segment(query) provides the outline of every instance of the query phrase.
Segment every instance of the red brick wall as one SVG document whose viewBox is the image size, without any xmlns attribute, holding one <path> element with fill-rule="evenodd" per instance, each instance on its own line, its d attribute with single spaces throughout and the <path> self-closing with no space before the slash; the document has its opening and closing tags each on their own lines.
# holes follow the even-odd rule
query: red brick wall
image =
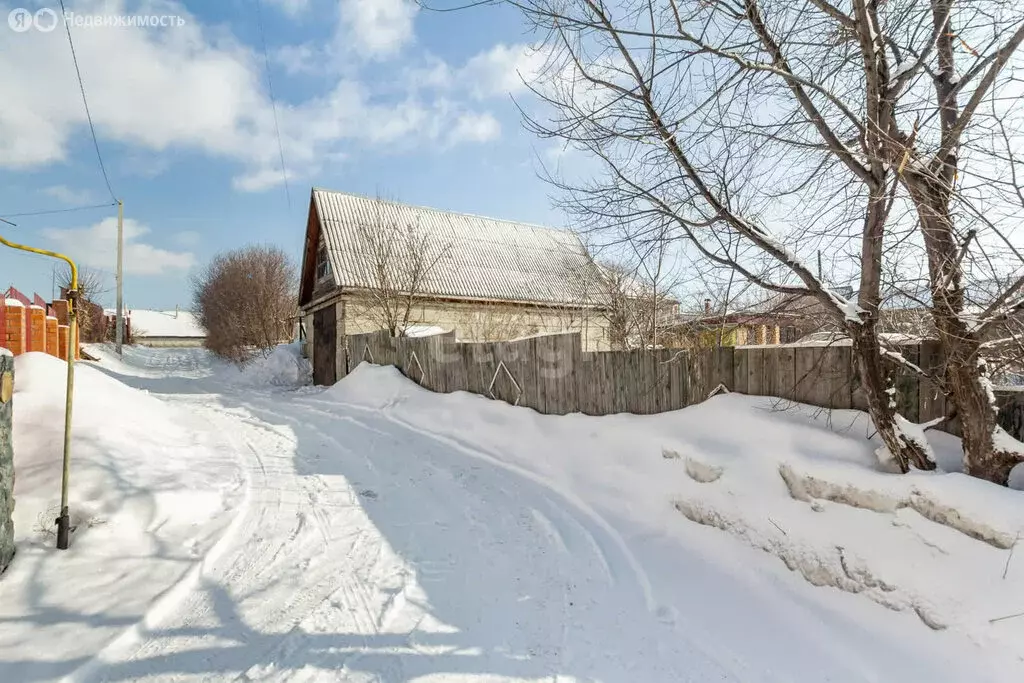
<svg viewBox="0 0 1024 683">
<path fill-rule="evenodd" d="M 27 329 L 28 335 L 27 350 L 31 352 L 46 352 L 46 310 L 37 306 L 33 306 L 27 309 Z"/>
<path fill-rule="evenodd" d="M 58 321 L 56 317 L 50 316 L 45 318 L 46 332 L 46 353 L 60 358 L 58 326 Z"/>
<path fill-rule="evenodd" d="M 5 302 L 4 306 L 5 328 L 5 333 L 3 341 L 3 345 L 7 348 L 15 355 L 19 355 L 25 352 L 26 348 L 26 336 L 25 321 L 26 311 L 25 307 L 19 304 L 10 305 Z"/>
<path fill-rule="evenodd" d="M 68 331 L 69 329 L 67 325 L 58 325 L 58 357 L 63 360 L 67 360 L 68 340 Z"/>
</svg>

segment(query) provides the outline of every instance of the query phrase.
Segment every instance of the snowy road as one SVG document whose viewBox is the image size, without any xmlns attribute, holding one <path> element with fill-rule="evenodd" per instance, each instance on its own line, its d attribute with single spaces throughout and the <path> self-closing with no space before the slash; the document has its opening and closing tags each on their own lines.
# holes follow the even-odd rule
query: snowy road
<svg viewBox="0 0 1024 683">
<path fill-rule="evenodd" d="M 618 527 L 569 494 L 468 446 L 406 426 L 384 412 L 327 400 L 318 391 L 280 392 L 229 385 L 216 375 L 205 377 L 195 351 L 160 351 L 146 367 L 105 367 L 107 373 L 190 411 L 197 429 L 205 429 L 239 459 L 249 487 L 237 517 L 203 563 L 147 615 L 143 626 L 132 629 L 67 678 L 71 681 L 269 681 L 432 682 L 595 681 L 630 683 L 701 681 L 884 680 L 876 672 L 907 668 L 932 680 L 957 680 L 940 662 L 924 671 L 885 635 L 845 625 L 840 639 L 828 635 L 836 626 L 820 607 L 790 602 L 785 590 L 774 589 L 766 598 L 754 587 L 689 557 L 685 548 L 666 546 L 662 539 L 626 538 Z M 882 663 L 866 662 L 866 651 Z"/>
<path fill-rule="evenodd" d="M 599 672 L 602 680 L 640 681 L 717 680 L 729 678 L 709 657 L 667 637 L 672 632 L 647 610 L 649 587 L 629 556 L 601 524 L 536 483 L 465 456 L 439 441 L 426 439 L 387 420 L 354 410 L 352 414 L 318 413 L 339 429 L 342 438 L 317 427 L 318 408 L 308 399 L 295 408 L 267 398 L 242 408 L 213 404 L 204 396 L 171 399 L 188 403 L 216 430 L 230 436 L 246 460 L 251 489 L 240 519 L 217 551 L 224 559 L 205 568 L 199 584 L 134 651 L 86 670 L 94 680 L 202 679 L 290 681 L 525 680 L 589 680 Z M 295 433 L 307 431 L 296 453 Z M 265 410 L 268 423 L 252 413 Z"/>
</svg>

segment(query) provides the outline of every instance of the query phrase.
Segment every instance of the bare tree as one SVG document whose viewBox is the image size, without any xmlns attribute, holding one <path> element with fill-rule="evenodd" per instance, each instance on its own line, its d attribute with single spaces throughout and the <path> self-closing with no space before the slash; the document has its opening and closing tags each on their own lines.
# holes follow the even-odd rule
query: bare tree
<svg viewBox="0 0 1024 683">
<path fill-rule="evenodd" d="M 536 319 L 522 311 L 508 311 L 491 308 L 463 312 L 458 319 L 458 326 L 462 340 L 486 342 L 508 340 L 535 334 L 540 330 Z"/>
<path fill-rule="evenodd" d="M 602 174 L 581 182 L 555 178 L 565 197 L 564 205 L 597 229 L 610 226 L 627 242 L 680 240 L 710 268 L 723 268 L 764 289 L 782 294 L 812 297 L 851 336 L 873 421 L 889 453 L 901 469 L 934 467 L 926 445 L 902 429 L 890 394 L 894 388 L 877 337 L 883 239 L 895 198 L 895 168 L 875 155 L 878 134 L 865 119 L 875 102 L 862 85 L 865 66 L 858 64 L 859 48 L 837 39 L 828 5 L 820 1 L 772 4 L 770 20 L 758 2 L 676 2 L 672 0 L 628 0 L 614 9 L 595 0 L 509 0 L 547 34 L 551 58 L 534 91 L 541 103 L 539 112 L 528 113 L 528 126 L 539 135 L 558 139 L 602 162 Z M 829 288 L 800 254 L 849 242 L 859 243 L 859 293 L 854 301 Z M 836 80 L 845 69 L 853 77 Z"/>
<path fill-rule="evenodd" d="M 279 247 L 254 245 L 217 255 L 192 281 L 194 313 L 206 331 L 205 346 L 216 354 L 239 364 L 244 364 L 260 353 L 267 353 L 279 344 L 290 339 L 293 322 L 297 314 L 295 291 L 297 280 L 295 264 Z"/>
<path fill-rule="evenodd" d="M 999 429 L 985 344 L 986 334 L 1024 308 L 1024 276 L 1017 276 L 992 293 L 980 314 L 969 309 L 968 276 L 977 280 L 981 267 L 1000 268 L 994 262 L 1010 257 L 1009 268 L 1019 270 L 1024 261 L 999 216 L 1017 199 L 1024 206 L 1018 172 L 1021 61 L 1018 52 L 1024 38 L 1024 5 L 996 0 L 955 3 L 951 0 L 931 0 L 927 3 L 880 3 L 854 0 L 852 13 L 835 13 L 831 18 L 854 34 L 861 53 L 869 106 L 866 119 L 872 164 L 895 167 L 898 180 L 914 209 L 927 262 L 927 279 L 932 321 L 945 357 L 943 387 L 956 407 L 963 437 L 964 461 L 968 473 L 1004 484 L 1013 466 L 1024 461 L 1024 447 Z M 1016 128 L 1016 140 L 1007 130 Z"/>
<path fill-rule="evenodd" d="M 392 204 L 379 198 L 374 204 L 372 219 L 356 224 L 356 236 L 365 258 L 360 262 L 364 271 L 360 280 L 368 285 L 357 292 L 352 304 L 381 328 L 388 330 L 392 337 L 404 336 L 410 322 L 415 305 L 423 302 L 426 291 L 436 270 L 448 256 L 452 245 L 439 242 L 431 233 L 420 226 L 417 218 L 407 221 L 401 219 Z"/>
<path fill-rule="evenodd" d="M 656 346 L 663 341 L 660 336 L 661 327 L 675 303 L 670 294 L 672 287 L 665 279 L 661 259 L 656 257 L 656 264 L 649 270 L 645 268 L 643 273 L 638 272 L 643 266 L 636 266 L 624 261 L 606 261 L 600 265 L 607 303 L 603 316 L 608 327 L 609 342 L 613 349 L 647 348 Z"/>
<path fill-rule="evenodd" d="M 103 271 L 80 265 L 77 269 L 78 298 L 77 305 L 80 309 L 76 317 L 79 330 L 79 337 L 83 343 L 102 342 L 105 334 L 105 319 L 104 310 L 98 301 L 111 290 Z M 57 277 L 57 282 L 63 297 L 71 288 L 71 270 L 65 264 Z"/>
</svg>

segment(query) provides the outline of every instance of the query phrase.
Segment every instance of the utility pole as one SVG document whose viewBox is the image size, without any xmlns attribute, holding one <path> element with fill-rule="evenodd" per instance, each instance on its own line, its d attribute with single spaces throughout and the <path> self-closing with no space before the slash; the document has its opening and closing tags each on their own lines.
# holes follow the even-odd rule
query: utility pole
<svg viewBox="0 0 1024 683">
<path fill-rule="evenodd" d="M 122 355 L 123 333 L 124 329 L 123 310 L 123 201 L 118 200 L 117 254 L 116 279 L 116 329 L 115 333 L 116 347 L 116 351 L 119 356 Z"/>
<path fill-rule="evenodd" d="M 817 264 L 818 276 L 819 282 L 824 283 L 823 277 L 822 258 L 822 254 L 821 250 L 817 250 Z"/>
</svg>

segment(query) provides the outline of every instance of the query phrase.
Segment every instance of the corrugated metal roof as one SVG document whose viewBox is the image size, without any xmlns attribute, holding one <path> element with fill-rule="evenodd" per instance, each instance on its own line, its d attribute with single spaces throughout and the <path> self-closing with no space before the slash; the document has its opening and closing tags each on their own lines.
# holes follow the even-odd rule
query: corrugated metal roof
<svg viewBox="0 0 1024 683">
<path fill-rule="evenodd" d="M 390 244 L 403 245 L 402 231 L 413 230 L 425 243 L 427 264 L 437 262 L 426 275 L 417 293 L 433 296 L 568 305 L 599 305 L 605 301 L 599 272 L 576 234 L 567 231 L 410 205 L 357 195 L 314 188 L 313 197 L 337 285 L 348 288 L 379 288 L 381 278 L 374 274 L 374 265 L 385 260 L 373 255 Z M 399 275 L 391 281 L 396 285 L 408 281 Z"/>
</svg>

